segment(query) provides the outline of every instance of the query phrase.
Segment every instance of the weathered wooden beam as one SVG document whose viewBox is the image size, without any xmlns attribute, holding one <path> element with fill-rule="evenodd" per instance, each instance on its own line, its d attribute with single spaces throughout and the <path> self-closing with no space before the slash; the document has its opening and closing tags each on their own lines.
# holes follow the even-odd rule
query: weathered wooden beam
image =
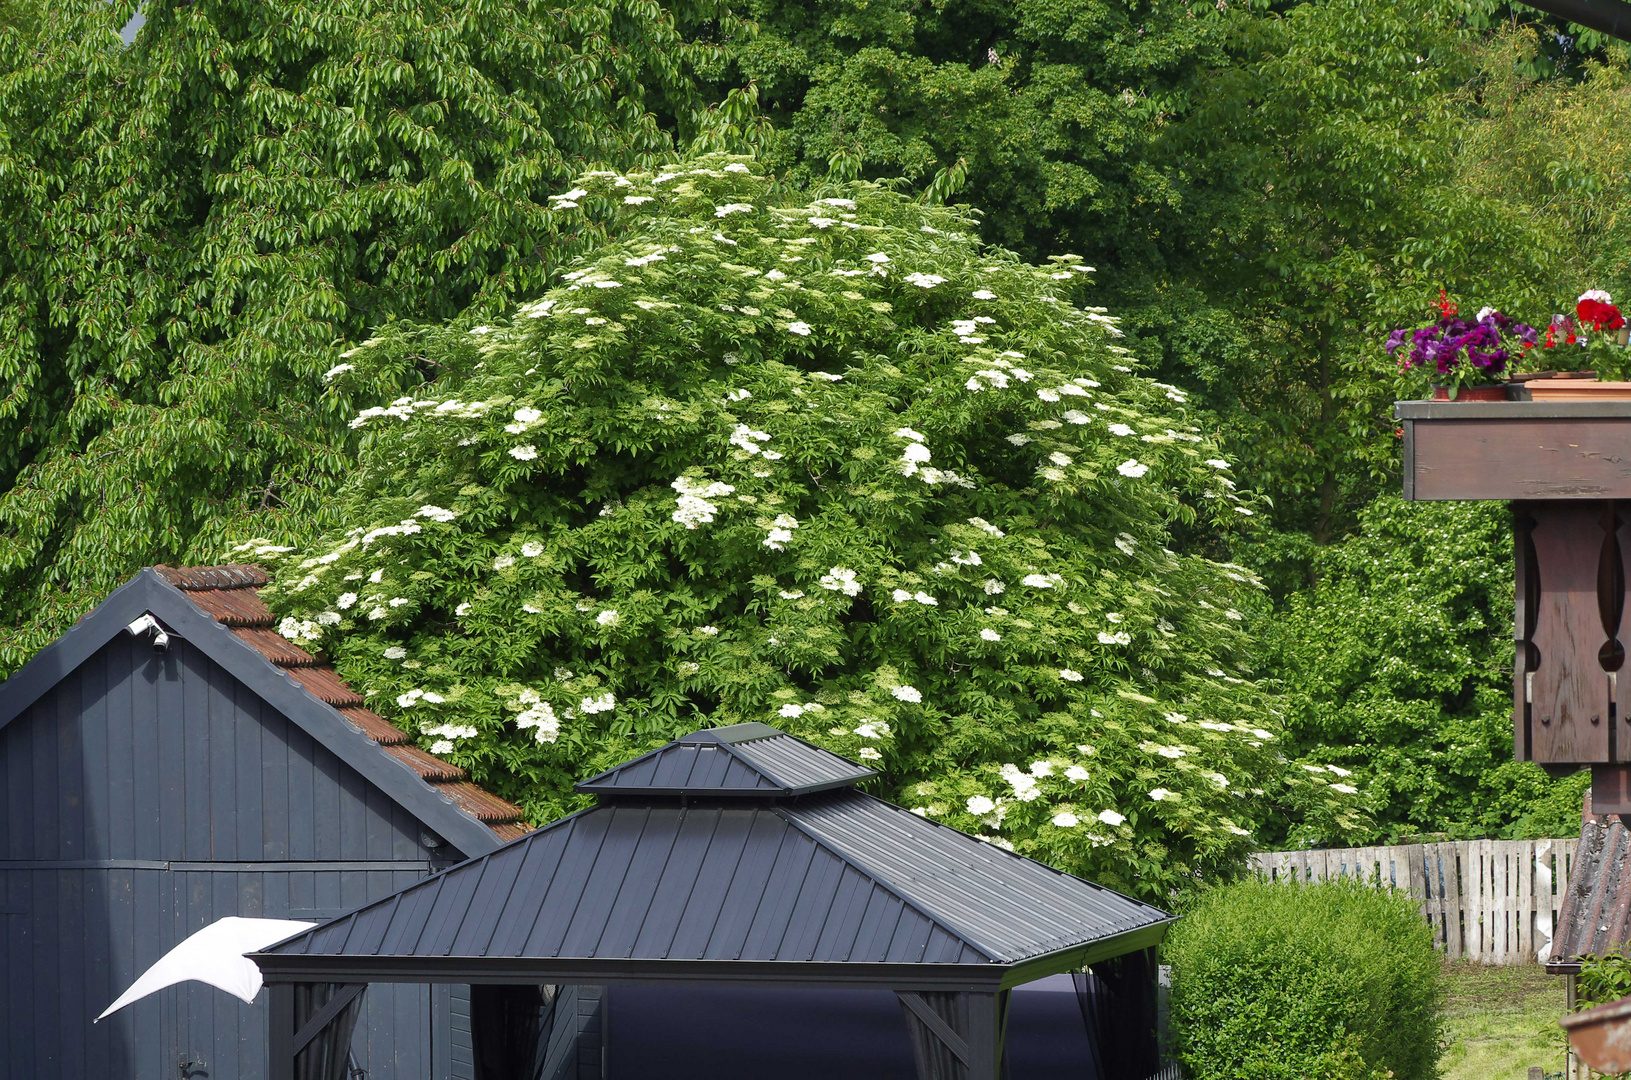
<svg viewBox="0 0 1631 1080">
<path fill-rule="evenodd" d="M 1577 402 L 1399 402 L 1394 414 L 1402 423 L 1405 498 L 1412 500 L 1488 500 L 1492 501 L 1631 498 L 1631 401 Z"/>
</svg>

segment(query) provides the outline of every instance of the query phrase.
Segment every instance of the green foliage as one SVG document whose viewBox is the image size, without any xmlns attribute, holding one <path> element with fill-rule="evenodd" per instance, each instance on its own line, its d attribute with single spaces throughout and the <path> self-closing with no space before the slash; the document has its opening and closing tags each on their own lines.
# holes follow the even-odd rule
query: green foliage
<svg viewBox="0 0 1631 1080">
<path fill-rule="evenodd" d="M 1253 879 L 1203 892 L 1169 938 L 1162 955 L 1174 966 L 1172 1017 L 1180 1057 L 1191 1075 L 1216 1080 L 1300 1080 L 1304 1078 L 1427 1080 L 1436 1076 L 1442 1040 L 1443 974 L 1429 931 L 1408 894 L 1344 880 L 1297 885 Z"/>
<path fill-rule="evenodd" d="M 1626 956 L 1624 946 L 1616 945 L 1601 955 L 1584 958 L 1576 982 L 1576 1006 L 1580 1010 L 1615 1001 L 1631 995 L 1631 957 Z"/>
<path fill-rule="evenodd" d="M 1419 832 L 1444 832 L 1456 837 L 1549 837 L 1573 835 L 1579 828 L 1581 780 L 1551 781 L 1536 765 L 1514 763 L 1511 720 L 1512 590 L 1510 515 L 1504 504 L 1413 504 L 1385 496 L 1363 511 L 1359 535 L 1317 552 L 1315 586 L 1292 596 L 1265 629 L 1265 667 L 1278 673 L 1290 739 L 1310 760 L 1347 767 L 1371 817 L 1364 830 L 1311 838 L 1331 844 L 1376 842 Z"/>
<path fill-rule="evenodd" d="M 73 0 L 52 6 L 32 39 L 0 31 L 0 202 L 8 224 L 0 245 L 0 591 L 9 603 L 0 638 L 0 671 L 12 668 L 141 564 L 216 548 L 238 519 L 292 505 L 295 520 L 321 513 L 323 484 L 344 471 L 349 394 L 324 392 L 328 347 L 398 317 L 433 319 L 503 310 L 513 297 L 540 289 L 560 260 L 597 238 L 594 220 L 549 207 L 547 196 L 594 163 L 652 164 L 708 125 L 696 79 L 719 63 L 719 46 L 699 42 L 735 25 L 713 0 L 688 0 L 662 9 L 646 0 L 594 0 L 566 7 L 537 2 L 366 0 L 149 0 L 135 45 L 124 49 L 116 35 L 136 5 Z M 354 385 L 363 401 L 394 389 Z"/>
<path fill-rule="evenodd" d="M 1176 167 L 1152 150 L 1164 127 L 1183 111 L 1195 75 L 1216 52 L 1220 29 L 1188 3 L 1163 5 L 1077 0 L 1020 0 L 1003 4 L 955 0 L 928 5 L 901 0 L 752 0 L 743 9 L 759 32 L 734 46 L 735 73 L 758 82 L 765 112 L 777 130 L 766 164 L 803 184 L 828 177 L 899 177 L 943 195 L 962 187 L 965 199 L 982 210 L 984 235 L 1035 257 L 1070 249 L 1100 265 L 1148 259 L 1155 238 L 1144 225 L 1151 216 L 1177 207 Z"/>
<path fill-rule="evenodd" d="M 582 210 L 619 214 L 618 236 L 514 317 L 471 328 L 391 328 L 334 369 L 336 386 L 418 365 L 438 372 L 430 386 L 352 421 L 365 433 L 360 462 L 336 504 L 342 527 L 297 553 L 260 539 L 237 550 L 280 567 L 272 599 L 286 637 L 320 646 L 377 707 L 543 821 L 577 805 L 570 782 L 701 725 L 763 720 L 885 770 L 884 792 L 925 814 L 1134 893 L 1160 897 L 1202 875 L 1231 872 L 1261 823 L 1354 827 L 1347 798 L 1279 754 L 1271 705 L 1244 669 L 1247 617 L 1261 605 L 1248 571 L 1166 550 L 1175 521 L 1224 532 L 1249 515 L 1212 443 L 1187 420 L 1184 394 L 1134 374 L 1102 308 L 1076 306 L 1089 277 L 1072 256 L 1038 268 L 978 242 L 965 215 L 858 182 L 803 198 L 781 193 L 742 161 L 713 155 L 661 174 L 592 172 L 571 195 Z"/>
</svg>

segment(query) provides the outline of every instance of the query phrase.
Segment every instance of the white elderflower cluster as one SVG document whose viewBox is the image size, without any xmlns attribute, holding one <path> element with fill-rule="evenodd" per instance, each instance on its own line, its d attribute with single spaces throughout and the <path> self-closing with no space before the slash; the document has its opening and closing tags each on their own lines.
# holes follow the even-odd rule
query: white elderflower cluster
<svg viewBox="0 0 1631 1080">
<path fill-rule="evenodd" d="M 858 580 L 855 570 L 835 565 L 817 581 L 822 588 L 841 593 L 848 596 L 857 596 L 862 590 L 862 583 Z"/>
<path fill-rule="evenodd" d="M 281 620 L 278 626 L 278 633 L 286 639 L 295 642 L 320 640 L 323 632 L 320 624 L 313 620 L 304 620 L 295 618 L 291 616 Z"/>
<path fill-rule="evenodd" d="M 675 479 L 671 486 L 679 494 L 675 510 L 670 519 L 691 531 L 706 523 L 711 523 L 719 507 L 710 500 L 719 499 L 734 493 L 735 486 L 719 482 L 702 482 L 689 477 L 682 476 Z"/>
<path fill-rule="evenodd" d="M 768 460 L 779 460 L 783 455 L 774 451 L 765 450 L 760 444 L 769 441 L 772 436 L 766 432 L 753 430 L 749 425 L 740 424 L 735 427 L 729 440 L 730 444 L 744 450 L 749 456 L 762 455 Z"/>
<path fill-rule="evenodd" d="M 583 714 L 593 714 L 612 711 L 616 706 L 616 699 L 613 693 L 607 692 L 596 697 L 585 696 L 580 700 L 579 709 Z"/>
<path fill-rule="evenodd" d="M 790 514 L 780 514 L 773 521 L 763 545 L 777 551 L 785 551 L 785 545 L 792 540 L 792 530 L 797 529 L 800 523 Z"/>
</svg>

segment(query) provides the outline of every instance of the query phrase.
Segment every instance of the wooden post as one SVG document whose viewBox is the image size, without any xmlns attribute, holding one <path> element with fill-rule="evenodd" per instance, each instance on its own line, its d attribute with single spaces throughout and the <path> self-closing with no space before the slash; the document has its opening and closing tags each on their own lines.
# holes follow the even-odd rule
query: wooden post
<svg viewBox="0 0 1631 1080">
<path fill-rule="evenodd" d="M 295 1080 L 295 1059 L 294 1040 L 296 1033 L 293 983 L 274 983 L 268 985 L 269 995 L 268 1038 L 269 1056 L 266 1080 Z"/>
</svg>

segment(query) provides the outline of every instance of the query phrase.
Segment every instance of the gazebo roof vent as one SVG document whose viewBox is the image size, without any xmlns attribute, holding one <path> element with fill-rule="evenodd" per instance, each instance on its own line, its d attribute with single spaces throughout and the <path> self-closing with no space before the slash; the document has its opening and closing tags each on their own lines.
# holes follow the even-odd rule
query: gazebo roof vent
<svg viewBox="0 0 1631 1080">
<path fill-rule="evenodd" d="M 782 799 L 853 786 L 877 772 L 762 723 L 745 723 L 695 732 L 576 785 L 576 791 L 605 797 L 721 797 Z"/>
</svg>

